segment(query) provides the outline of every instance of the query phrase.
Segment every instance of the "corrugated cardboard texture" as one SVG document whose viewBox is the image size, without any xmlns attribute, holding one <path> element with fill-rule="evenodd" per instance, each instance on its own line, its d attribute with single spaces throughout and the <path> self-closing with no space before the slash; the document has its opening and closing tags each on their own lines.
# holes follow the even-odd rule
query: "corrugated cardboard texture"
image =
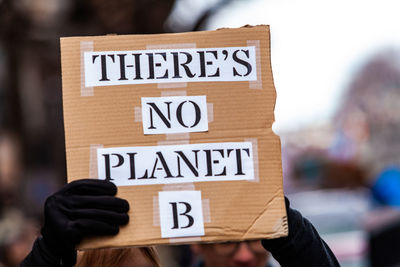
<svg viewBox="0 0 400 267">
<path fill-rule="evenodd" d="M 129 186 L 119 187 L 118 197 L 127 199 L 130 203 L 130 224 L 122 228 L 116 237 L 97 238 L 84 241 L 81 248 L 115 247 L 177 243 L 193 240 L 204 242 L 268 238 L 273 238 L 287 235 L 287 225 L 283 193 L 280 144 L 280 140 L 272 131 L 271 127 L 274 120 L 274 108 L 276 96 L 270 62 L 270 41 L 268 25 L 235 29 L 222 29 L 214 31 L 172 34 L 77 37 L 61 38 L 64 117 L 65 129 L 68 181 L 85 178 L 96 172 L 92 147 L 105 147 L 154 146 L 171 142 L 171 144 L 190 143 L 244 142 L 248 140 L 256 140 L 257 148 L 256 181 L 199 182 L 191 184 L 194 189 L 201 191 L 202 197 L 209 204 L 204 236 L 187 239 L 183 238 L 177 239 L 161 238 L 160 226 L 154 223 L 157 205 L 153 205 L 159 191 L 170 190 L 170 186 L 160 185 Z M 248 46 L 248 42 L 259 44 L 259 61 L 261 65 L 261 74 L 256 87 L 250 85 L 255 81 L 231 82 L 188 82 L 185 87 L 179 86 L 173 87 L 150 84 L 108 86 L 94 87 L 92 96 L 81 95 L 81 42 L 93 42 L 93 51 L 112 51 L 145 50 L 149 47 L 177 47 L 181 44 L 194 43 L 197 48 L 221 47 L 239 47 Z M 202 132 L 172 135 L 144 135 L 141 121 L 135 118 L 135 112 L 141 105 L 141 97 L 159 97 L 165 95 L 174 95 L 174 90 L 179 95 L 207 95 L 207 103 L 212 103 L 213 113 L 208 132 Z"/>
</svg>

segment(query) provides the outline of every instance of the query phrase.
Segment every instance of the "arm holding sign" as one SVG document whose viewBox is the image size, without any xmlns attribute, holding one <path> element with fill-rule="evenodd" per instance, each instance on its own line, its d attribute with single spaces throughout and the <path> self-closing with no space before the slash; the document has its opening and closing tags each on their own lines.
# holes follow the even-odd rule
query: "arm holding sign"
<svg viewBox="0 0 400 267">
<path fill-rule="evenodd" d="M 43 267 L 58 267 L 73 266 L 76 262 L 77 253 L 75 247 L 84 237 L 92 236 L 113 235 L 117 234 L 120 226 L 128 223 L 129 219 L 128 215 L 126 214 L 129 209 L 128 201 L 114 197 L 117 191 L 116 187 L 113 183 L 100 180 L 86 179 L 72 182 L 63 187 L 60 191 L 54 194 L 47 199 L 45 205 L 45 222 L 41 231 L 42 235 L 35 242 L 32 251 L 21 264 L 20 267 L 40 266 Z"/>
<path fill-rule="evenodd" d="M 327 245 L 322 239 L 312 224 L 297 211 L 289 207 L 289 200 L 285 197 L 289 228 L 289 236 L 273 239 L 255 240 L 235 242 L 196 244 L 192 244 L 191 248 L 195 254 L 200 255 L 200 260 L 193 266 L 202 267 L 217 267 L 240 266 L 253 266 L 262 267 L 267 266 L 268 256 L 266 249 L 269 251 L 282 267 L 336 267 L 340 266 L 335 256 Z"/>
<path fill-rule="evenodd" d="M 280 263 L 282 267 L 291 266 L 328 267 L 333 267 L 340 266 L 335 256 L 329 247 L 319 235 L 313 225 L 296 210 L 292 209 L 290 206 L 289 200 L 285 198 L 289 228 L 289 235 L 285 237 L 275 239 L 265 240 L 261 241 L 264 248 L 271 252 L 274 258 Z"/>
</svg>

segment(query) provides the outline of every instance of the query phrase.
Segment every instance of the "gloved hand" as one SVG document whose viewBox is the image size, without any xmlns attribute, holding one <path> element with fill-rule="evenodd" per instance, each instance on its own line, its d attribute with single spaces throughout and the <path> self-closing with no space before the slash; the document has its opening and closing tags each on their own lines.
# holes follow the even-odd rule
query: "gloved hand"
<svg viewBox="0 0 400 267">
<path fill-rule="evenodd" d="M 289 232 L 288 236 L 274 239 L 268 239 L 262 240 L 262 244 L 266 250 L 270 251 L 274 258 L 279 262 L 282 267 L 300 267 L 304 266 L 311 267 L 340 267 L 340 266 L 335 256 L 328 246 L 320 236 L 310 221 L 303 217 L 300 212 L 291 208 L 289 200 L 285 196 L 285 200 L 287 215 Z"/>
<path fill-rule="evenodd" d="M 129 209 L 129 203 L 125 200 L 114 197 L 117 191 L 116 187 L 113 183 L 103 180 L 87 179 L 72 182 L 63 187 L 60 191 L 47 198 L 44 212 L 45 218 L 45 222 L 41 232 L 43 237 L 37 240 L 31 253 L 20 266 L 36 266 L 31 264 L 24 265 L 25 262 L 29 262 L 29 257 L 34 261 L 42 261 L 40 267 L 47 263 L 50 266 L 73 266 L 76 262 L 76 253 L 75 246 L 85 237 L 93 236 L 114 235 L 118 233 L 120 225 L 124 225 L 128 223 L 129 219 L 127 212 Z"/>
</svg>

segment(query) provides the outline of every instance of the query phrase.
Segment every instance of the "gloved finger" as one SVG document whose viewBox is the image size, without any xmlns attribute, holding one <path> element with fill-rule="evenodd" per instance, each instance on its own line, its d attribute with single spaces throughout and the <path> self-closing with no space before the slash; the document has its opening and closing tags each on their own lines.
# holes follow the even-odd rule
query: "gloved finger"
<svg viewBox="0 0 400 267">
<path fill-rule="evenodd" d="M 80 179 L 82 180 L 77 180 L 70 183 L 64 186 L 58 193 L 69 195 L 91 195 L 95 196 L 100 195 L 107 195 L 114 196 L 117 192 L 117 187 L 111 182 L 105 180 L 93 179 Z"/>
<path fill-rule="evenodd" d="M 68 208 L 73 209 L 77 209 L 81 208 L 91 209 L 108 210 L 116 212 L 125 213 L 129 211 L 129 205 L 128 201 L 120 198 L 108 196 L 70 196 L 61 200 L 63 204 Z"/>
<path fill-rule="evenodd" d="M 114 225 L 113 225 L 103 222 L 95 220 L 87 219 L 79 219 L 81 220 L 76 220 L 72 222 L 71 223 L 71 228 L 74 229 L 80 233 L 81 237 L 96 236 L 112 235 L 116 235 L 119 231 L 119 227 Z M 77 239 L 77 243 L 81 241 Z"/>
<path fill-rule="evenodd" d="M 68 210 L 66 211 L 67 215 L 71 220 L 88 219 L 95 220 L 103 222 L 114 225 L 124 225 L 128 223 L 129 222 L 129 218 L 128 214 L 124 213 L 120 213 L 106 210 L 92 209 L 71 209 L 73 210 Z"/>
</svg>

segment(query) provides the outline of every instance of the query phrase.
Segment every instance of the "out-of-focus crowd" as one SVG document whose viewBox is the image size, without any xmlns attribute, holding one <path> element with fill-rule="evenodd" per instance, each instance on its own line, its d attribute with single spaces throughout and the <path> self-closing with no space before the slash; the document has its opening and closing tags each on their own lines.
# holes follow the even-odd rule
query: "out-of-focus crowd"
<svg viewBox="0 0 400 267">
<path fill-rule="evenodd" d="M 292 200 L 304 214 L 310 218 L 323 234 L 344 266 L 393 266 L 400 262 L 400 258 L 393 252 L 400 247 L 395 240 L 400 233 L 400 215 L 399 211 L 400 199 L 400 111 L 397 107 L 397 102 L 400 98 L 400 53 L 394 49 L 379 51 L 365 62 L 355 74 L 343 95 L 335 115 L 329 122 L 282 135 L 283 147 L 286 192 L 293 192 Z"/>
<path fill-rule="evenodd" d="M 141 34 L 171 32 L 178 27 L 182 30 L 199 30 L 212 11 L 227 4 L 232 1 L 217 1 L 213 3 L 196 4 L 194 8 L 189 2 L 178 8 L 174 7 L 176 0 L 118 0 L 114 1 L 96 0 L 85 1 L 75 0 L 70 1 L 58 0 L 0 0 L 0 264 L 8 267 L 17 266 L 30 250 L 34 239 L 39 233 L 43 218 L 43 205 L 46 197 L 58 190 L 66 181 L 66 170 L 62 108 L 61 73 L 59 38 L 69 36 L 115 34 Z M 179 21 L 180 14 L 187 14 L 189 10 L 193 10 L 189 20 Z M 173 9 L 175 14 L 168 27 L 166 22 Z"/>
</svg>

